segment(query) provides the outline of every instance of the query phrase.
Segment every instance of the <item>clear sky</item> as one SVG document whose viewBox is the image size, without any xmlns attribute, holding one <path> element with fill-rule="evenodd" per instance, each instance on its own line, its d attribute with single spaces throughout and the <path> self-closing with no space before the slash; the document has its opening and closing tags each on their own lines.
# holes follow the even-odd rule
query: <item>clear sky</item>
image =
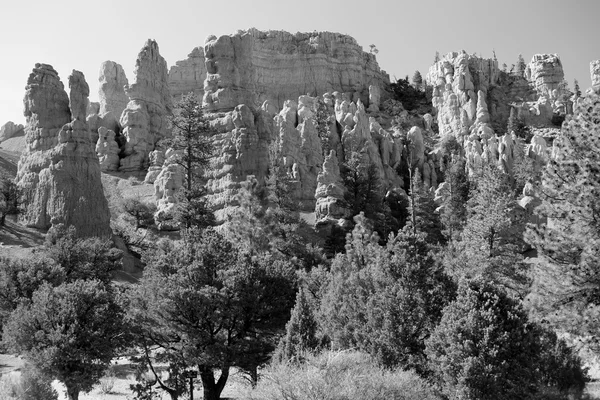
<svg viewBox="0 0 600 400">
<path fill-rule="evenodd" d="M 577 78 L 583 91 L 590 86 L 589 61 L 600 58 L 600 25 L 597 21 L 600 14 L 600 0 L 516 0 L 486 1 L 482 0 L 410 1 L 399 0 L 337 1 L 315 0 L 293 1 L 269 0 L 215 0 L 211 2 L 194 0 L 108 0 L 91 2 L 84 0 L 3 0 L 0 10 L 0 48 L 4 54 L 0 66 L 0 125 L 9 120 L 24 124 L 22 99 L 28 75 L 37 62 L 54 65 L 66 87 L 68 76 L 74 68 L 83 72 L 90 86 L 92 102 L 97 100 L 99 66 L 104 60 L 112 60 L 122 64 L 130 82 L 137 53 L 148 38 L 155 39 L 169 66 L 182 59 L 195 47 L 203 44 L 207 36 L 235 33 L 239 29 L 284 30 L 292 32 L 332 31 L 352 35 L 367 52 L 370 44 L 375 44 L 379 51 L 377 58 L 381 68 L 387 71 L 392 79 L 412 75 L 416 69 L 425 74 L 437 51 L 441 54 L 462 50 L 488 57 L 495 51 L 500 63 L 513 64 L 520 53 L 528 63 L 535 53 L 557 53 L 561 58 L 569 87 Z"/>
</svg>

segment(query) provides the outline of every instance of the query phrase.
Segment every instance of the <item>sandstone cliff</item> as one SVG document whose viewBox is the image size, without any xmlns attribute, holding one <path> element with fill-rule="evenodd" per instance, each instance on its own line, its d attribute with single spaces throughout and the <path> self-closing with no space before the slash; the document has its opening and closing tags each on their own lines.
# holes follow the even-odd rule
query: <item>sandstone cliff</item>
<svg viewBox="0 0 600 400">
<path fill-rule="evenodd" d="M 102 188 L 99 163 L 90 139 L 90 132 L 85 118 L 88 104 L 89 88 L 81 72 L 76 71 L 69 77 L 70 97 L 66 93 L 57 73 L 50 65 L 37 64 L 28 79 L 24 101 L 27 122 L 25 130 L 27 146 L 19 162 L 17 177 L 17 183 L 24 192 L 27 209 L 21 216 L 22 222 L 29 226 L 41 229 L 48 229 L 57 224 L 73 225 L 81 237 L 94 236 L 107 237 L 111 235 L 109 210 Z"/>
<path fill-rule="evenodd" d="M 239 104 L 245 104 L 255 109 L 266 100 L 270 100 L 274 105 L 281 109 L 286 100 L 295 99 L 304 94 L 321 95 L 326 92 L 338 91 L 351 93 L 354 100 L 361 99 L 365 104 L 369 104 L 369 86 L 373 85 L 384 89 L 389 82 L 389 77 L 385 72 L 380 70 L 374 55 L 364 52 L 355 40 L 349 36 L 327 32 L 301 33 L 293 34 L 282 31 L 270 31 L 264 32 L 253 28 L 233 35 L 227 35 L 219 37 L 211 36 L 206 40 L 204 47 L 207 76 L 204 86 L 204 102 L 210 111 L 230 111 Z"/>
<path fill-rule="evenodd" d="M 175 65 L 170 68 L 168 78 L 168 82 L 171 95 L 175 97 L 192 92 L 197 95 L 200 100 L 204 97 L 204 84 L 207 74 L 205 64 L 205 59 L 203 47 L 195 47 L 185 60 L 177 61 Z"/>
<path fill-rule="evenodd" d="M 590 77 L 591 75 L 592 86 L 596 88 L 600 87 L 600 60 L 595 60 L 591 62 L 590 63 Z"/>
<path fill-rule="evenodd" d="M 98 114 L 102 120 L 111 120 L 118 122 L 123 111 L 127 106 L 129 99 L 125 92 L 124 88 L 128 85 L 128 81 L 124 71 L 121 65 L 112 61 L 106 61 L 101 64 L 99 76 L 99 109 Z M 105 123 L 102 125 L 108 129 L 115 130 L 114 123 Z"/>
</svg>

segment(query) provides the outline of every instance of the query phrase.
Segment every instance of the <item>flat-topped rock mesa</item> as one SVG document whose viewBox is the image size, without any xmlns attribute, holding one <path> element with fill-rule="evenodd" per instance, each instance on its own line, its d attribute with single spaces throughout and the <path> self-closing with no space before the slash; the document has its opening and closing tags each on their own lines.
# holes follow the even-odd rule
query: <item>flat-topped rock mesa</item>
<svg viewBox="0 0 600 400">
<path fill-rule="evenodd" d="M 120 118 L 120 122 L 126 142 L 122 150 L 125 157 L 120 160 L 120 171 L 138 171 L 147 168 L 149 163 L 149 155 L 155 148 L 156 143 L 169 134 L 167 119 L 172 109 L 172 99 L 168 83 L 167 66 L 166 62 L 159 52 L 158 44 L 153 40 L 148 40 L 138 55 L 134 71 L 134 80 L 132 84 L 124 88 L 129 99 L 128 103 Z"/>
<path fill-rule="evenodd" d="M 284 101 L 308 94 L 313 96 L 336 91 L 350 93 L 355 101 L 360 99 L 365 105 L 369 104 L 369 85 L 385 89 L 389 83 L 389 76 L 380 69 L 374 55 L 364 51 L 352 37 L 330 32 L 299 33 L 293 34 L 282 31 L 260 31 L 253 28 L 233 35 L 226 35 L 219 37 L 211 36 L 207 38 L 204 47 L 207 75 L 204 86 L 204 104 L 210 111 L 230 111 L 238 105 L 243 104 L 256 109 L 267 99 L 279 109 L 283 109 Z"/>
<path fill-rule="evenodd" d="M 169 69 L 168 82 L 171 95 L 175 98 L 183 94 L 192 93 L 196 94 L 201 101 L 204 94 L 204 82 L 207 75 L 205 63 L 204 49 L 201 47 L 195 47 L 185 60 L 176 61 L 176 64 Z"/>
<path fill-rule="evenodd" d="M 46 230 L 58 224 L 72 225 L 76 228 L 78 236 L 85 237 L 95 236 L 108 237 L 112 234 L 108 206 L 102 187 L 100 167 L 91 139 L 90 131 L 86 122 L 86 112 L 88 105 L 89 88 L 81 72 L 75 70 L 69 78 L 70 96 L 66 93 L 57 73 L 50 65 L 37 64 L 28 79 L 24 101 L 26 148 L 19 161 L 16 182 L 23 191 L 27 208 L 20 216 L 21 221 L 28 226 Z"/>
</svg>

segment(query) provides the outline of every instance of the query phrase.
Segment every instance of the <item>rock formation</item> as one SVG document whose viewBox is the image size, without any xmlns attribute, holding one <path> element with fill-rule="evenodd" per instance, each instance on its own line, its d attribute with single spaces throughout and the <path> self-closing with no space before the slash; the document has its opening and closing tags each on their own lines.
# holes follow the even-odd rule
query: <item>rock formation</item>
<svg viewBox="0 0 600 400">
<path fill-rule="evenodd" d="M 560 59 L 557 54 L 537 54 L 532 57 L 531 61 L 527 66 L 525 72 L 525 76 L 534 86 L 537 91 L 539 96 L 544 96 L 551 100 L 557 100 L 564 90 L 564 73 Z"/>
<path fill-rule="evenodd" d="M 98 138 L 95 149 L 99 160 L 101 171 L 116 171 L 119 166 L 119 147 L 115 139 L 115 132 L 104 127 L 100 127 L 98 130 Z"/>
<path fill-rule="evenodd" d="M 108 237 L 112 234 L 109 223 L 110 217 L 107 202 L 103 193 L 98 159 L 90 140 L 90 134 L 86 119 L 89 88 L 81 72 L 76 71 L 69 77 L 70 97 L 66 93 L 57 73 L 50 65 L 37 64 L 28 79 L 24 101 L 24 112 L 27 122 L 25 130 L 27 146 L 19 162 L 17 177 L 17 183 L 24 193 L 25 201 L 29 205 L 20 218 L 26 225 L 41 229 L 48 229 L 57 224 L 73 225 L 76 229 L 79 237 L 95 236 Z"/>
<path fill-rule="evenodd" d="M 110 112 L 119 119 L 123 111 L 127 106 L 129 99 L 124 88 L 129 84 L 125 73 L 121 65 L 113 61 L 106 61 L 101 64 L 99 76 L 99 101 L 100 105 L 99 114 L 104 115 Z"/>
<path fill-rule="evenodd" d="M 355 40 L 350 36 L 327 32 L 301 33 L 293 34 L 281 31 L 270 31 L 264 32 L 253 28 L 233 35 L 227 35 L 219 37 L 211 36 L 206 40 L 204 47 L 207 76 L 204 88 L 204 102 L 210 111 L 230 111 L 239 104 L 245 104 L 255 109 L 266 100 L 272 101 L 278 108 L 282 108 L 285 101 L 289 99 L 295 99 L 304 94 L 321 95 L 326 92 L 340 91 L 352 94 L 352 100 L 361 99 L 365 104 L 369 104 L 369 86 L 373 85 L 383 89 L 389 82 L 389 77 L 385 72 L 380 70 L 374 55 L 364 52 Z"/>
<path fill-rule="evenodd" d="M 199 100 L 202 100 L 204 93 L 204 82 L 207 75 L 205 63 L 204 51 L 202 47 L 195 47 L 185 60 L 177 61 L 175 65 L 170 68 L 168 77 L 168 81 L 171 95 L 175 98 L 181 95 L 192 92 L 198 96 Z"/>
<path fill-rule="evenodd" d="M 0 127 L 0 143 L 15 136 L 23 133 L 24 129 L 24 126 L 20 124 L 16 124 L 11 121 L 9 121 Z"/>
<path fill-rule="evenodd" d="M 157 43 L 153 40 L 148 40 L 138 55 L 134 72 L 135 76 L 133 84 L 125 87 L 125 91 L 130 101 L 121 116 L 120 121 L 126 141 L 123 151 L 125 157 L 120 160 L 120 171 L 135 171 L 147 168 L 149 163 L 149 153 L 153 151 L 158 140 L 168 135 L 167 126 L 167 117 L 172 108 L 172 100 L 168 85 L 167 72 L 167 66 L 164 58 L 160 55 Z"/>
<path fill-rule="evenodd" d="M 317 187 L 315 193 L 316 204 L 315 209 L 317 225 L 327 223 L 328 221 L 341 219 L 347 216 L 347 211 L 344 205 L 345 200 L 344 197 L 345 187 L 342 180 L 336 154 L 333 149 L 329 155 L 325 158 L 322 169 L 317 178 Z"/>
<path fill-rule="evenodd" d="M 593 87 L 598 88 L 600 87 L 600 60 L 595 60 L 591 62 L 590 63 L 590 73 L 592 84 Z"/>
</svg>

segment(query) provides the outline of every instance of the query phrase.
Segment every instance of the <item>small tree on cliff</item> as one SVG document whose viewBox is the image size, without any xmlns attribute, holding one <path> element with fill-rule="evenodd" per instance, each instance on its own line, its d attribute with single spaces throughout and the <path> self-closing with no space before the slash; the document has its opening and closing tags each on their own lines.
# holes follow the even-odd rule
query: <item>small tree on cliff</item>
<svg viewBox="0 0 600 400">
<path fill-rule="evenodd" d="M 167 140 L 166 144 L 180 153 L 175 162 L 184 170 L 184 185 L 183 198 L 176 218 L 188 229 L 193 226 L 203 226 L 212 225 L 214 217 L 208 208 L 204 197 L 205 193 L 203 182 L 205 171 L 209 164 L 209 160 L 213 153 L 213 147 L 210 138 L 215 132 L 211 126 L 197 98 L 193 93 L 186 94 L 176 103 L 174 112 L 170 119 L 173 129 L 173 137 Z"/>
</svg>

